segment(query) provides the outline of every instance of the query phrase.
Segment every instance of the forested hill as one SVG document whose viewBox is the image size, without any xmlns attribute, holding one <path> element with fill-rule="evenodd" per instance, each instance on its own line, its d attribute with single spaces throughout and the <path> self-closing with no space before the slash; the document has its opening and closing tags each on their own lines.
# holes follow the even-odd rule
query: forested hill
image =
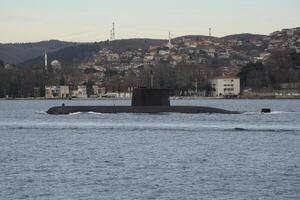
<svg viewBox="0 0 300 200">
<path fill-rule="evenodd" d="M 77 65 L 83 62 L 88 60 L 93 54 L 104 48 L 111 49 L 117 51 L 124 51 L 128 49 L 148 49 L 152 45 L 160 45 L 167 42 L 166 40 L 144 39 L 126 39 L 124 40 L 108 41 L 104 42 L 94 43 L 88 43 L 72 46 L 67 47 L 58 51 L 54 52 L 48 54 L 48 58 L 51 62 L 51 60 L 58 60 L 62 63 L 68 65 Z M 28 60 L 18 65 L 20 67 L 34 67 L 43 66 L 44 62 L 44 58 L 43 55 L 38 57 Z"/>
<path fill-rule="evenodd" d="M 220 39 L 227 40 L 238 40 L 243 41 L 255 39 L 256 40 L 261 40 L 265 37 L 267 37 L 267 35 L 252 34 L 248 33 L 241 33 L 243 34 L 238 34 L 230 35 L 223 37 Z"/>
<path fill-rule="evenodd" d="M 0 44 L 0 59 L 4 61 L 5 63 L 14 64 L 18 64 L 27 60 L 43 55 L 45 51 L 46 50 L 50 52 L 55 52 L 61 49 L 78 44 L 78 43 L 71 42 L 67 42 L 55 40 L 51 40 L 47 41 L 43 41 L 34 43 L 16 43 Z"/>
</svg>

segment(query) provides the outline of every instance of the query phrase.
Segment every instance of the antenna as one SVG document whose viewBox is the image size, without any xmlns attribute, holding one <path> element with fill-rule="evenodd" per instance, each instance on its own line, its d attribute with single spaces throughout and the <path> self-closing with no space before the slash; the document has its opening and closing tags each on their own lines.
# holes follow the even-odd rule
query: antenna
<svg viewBox="0 0 300 200">
<path fill-rule="evenodd" d="M 115 40 L 116 39 L 115 30 L 115 22 L 112 23 L 112 28 L 110 34 L 112 35 L 110 37 L 111 41 Z"/>
<path fill-rule="evenodd" d="M 211 38 L 212 34 L 212 28 L 209 28 L 209 35 Z"/>
<path fill-rule="evenodd" d="M 45 64 L 45 69 L 47 72 L 48 68 L 48 59 L 47 50 L 45 50 L 45 56 L 44 54 Z"/>
</svg>

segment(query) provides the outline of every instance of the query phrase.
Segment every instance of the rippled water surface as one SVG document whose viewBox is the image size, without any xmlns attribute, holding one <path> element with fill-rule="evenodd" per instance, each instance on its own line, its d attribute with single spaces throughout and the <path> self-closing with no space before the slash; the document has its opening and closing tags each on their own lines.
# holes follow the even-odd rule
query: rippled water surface
<svg viewBox="0 0 300 200">
<path fill-rule="evenodd" d="M 34 199 L 38 200 L 49 199 L 238 199 L 300 199 L 300 100 L 197 100 L 189 101 L 179 100 L 171 103 L 175 105 L 190 105 L 209 106 L 242 111 L 244 114 L 234 115 L 208 114 L 158 114 L 154 115 L 144 114 L 116 114 L 76 113 L 64 116 L 52 116 L 45 113 L 48 108 L 62 104 L 62 101 L 0 101 L 0 199 Z M 65 105 L 129 105 L 130 101 L 65 101 Z M 259 110 L 264 107 L 270 107 L 274 111 L 270 114 L 260 114 Z"/>
</svg>

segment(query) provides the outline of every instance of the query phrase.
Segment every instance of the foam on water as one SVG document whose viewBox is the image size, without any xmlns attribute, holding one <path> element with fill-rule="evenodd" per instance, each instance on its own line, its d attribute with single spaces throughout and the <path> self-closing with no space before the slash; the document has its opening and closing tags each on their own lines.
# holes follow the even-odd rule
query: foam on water
<svg viewBox="0 0 300 200">
<path fill-rule="evenodd" d="M 293 114 L 298 113 L 300 112 L 296 112 L 280 111 L 273 111 L 270 113 L 254 112 L 242 112 L 243 115 L 276 115 L 289 114 Z"/>
<path fill-rule="evenodd" d="M 77 112 L 73 113 L 68 114 L 71 116 L 83 114 L 82 112 Z"/>
<path fill-rule="evenodd" d="M 39 114 L 43 115 L 48 113 L 45 111 L 37 111 L 34 113 Z"/>
<path fill-rule="evenodd" d="M 84 114 L 87 115 L 85 114 L 96 115 L 100 115 L 103 113 L 91 112 L 76 112 L 74 113 L 70 113 L 69 115 L 71 116 Z"/>
<path fill-rule="evenodd" d="M 92 112 L 88 112 L 88 114 L 101 115 L 102 115 L 102 113 Z"/>
</svg>

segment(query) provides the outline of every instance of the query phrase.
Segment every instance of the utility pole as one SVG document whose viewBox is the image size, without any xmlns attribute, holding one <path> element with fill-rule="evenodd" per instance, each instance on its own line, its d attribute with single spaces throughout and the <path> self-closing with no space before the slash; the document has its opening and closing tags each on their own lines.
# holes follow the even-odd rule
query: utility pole
<svg viewBox="0 0 300 200">
<path fill-rule="evenodd" d="M 198 78 L 196 78 L 196 82 L 195 86 L 196 90 L 196 96 L 198 96 Z"/>
<path fill-rule="evenodd" d="M 152 69 L 150 72 L 151 79 L 150 86 L 151 90 L 154 86 L 154 74 Z"/>
</svg>

